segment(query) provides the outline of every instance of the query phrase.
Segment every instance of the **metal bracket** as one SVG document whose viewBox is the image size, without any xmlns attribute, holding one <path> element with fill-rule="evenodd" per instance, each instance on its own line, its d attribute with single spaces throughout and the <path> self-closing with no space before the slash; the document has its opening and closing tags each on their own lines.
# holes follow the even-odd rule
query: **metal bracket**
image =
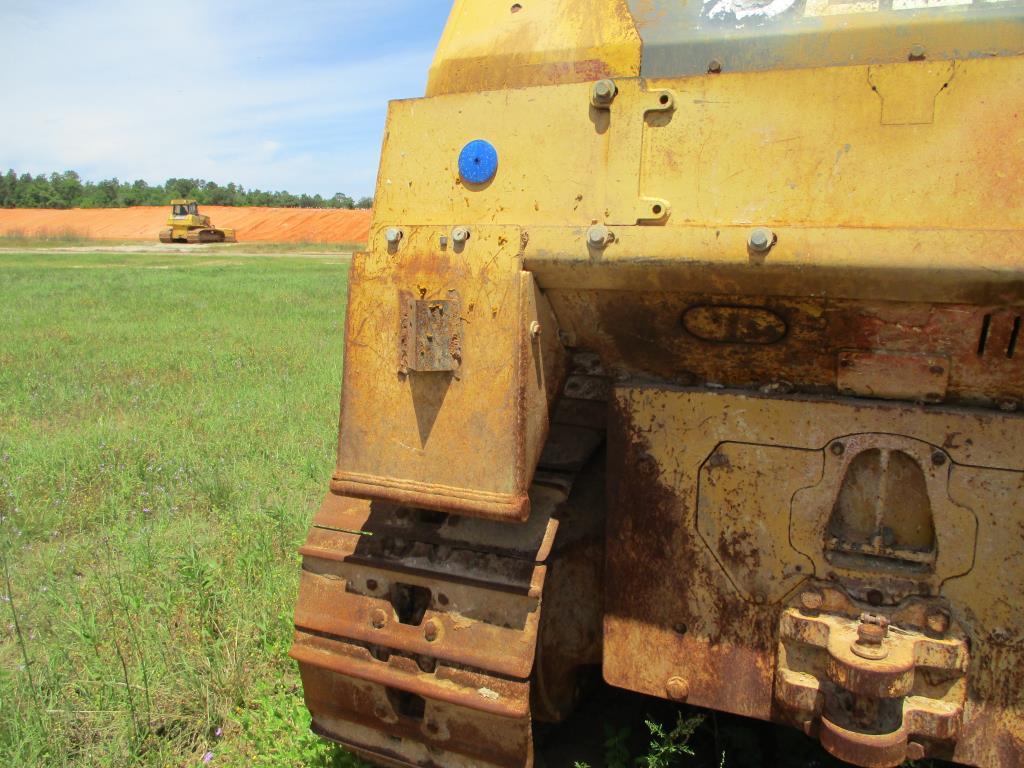
<svg viewBox="0 0 1024 768">
<path fill-rule="evenodd" d="M 435 372 L 445 372 L 458 370 L 462 357 L 462 339 L 459 294 L 449 291 L 449 299 L 415 299 L 406 293 L 400 295 L 401 330 L 400 335 L 400 369 L 404 371 Z"/>
<path fill-rule="evenodd" d="M 841 591 L 820 583 L 807 587 L 799 597 L 800 606 L 785 609 L 779 623 L 779 661 L 776 676 L 775 695 L 777 703 L 810 734 L 817 733 L 825 749 L 846 762 L 883 768 L 899 766 L 907 759 L 924 758 L 930 744 L 953 744 L 959 738 L 966 694 L 969 657 L 966 636 L 941 601 L 913 599 L 882 615 L 861 612 L 859 620 L 855 617 L 862 609 Z"/>
<path fill-rule="evenodd" d="M 610 105 L 609 146 L 606 185 L 606 225 L 634 225 L 641 222 L 651 222 L 665 220 L 670 212 L 670 203 L 666 199 L 643 195 L 641 190 L 644 137 L 648 113 L 669 112 L 675 110 L 675 96 L 671 90 L 643 91 L 643 82 L 639 80 L 622 80 L 616 82 L 618 92 L 614 102 Z"/>
<path fill-rule="evenodd" d="M 868 82 L 881 99 L 881 125 L 905 125 L 928 124 L 933 122 L 936 97 L 947 87 L 955 72 L 955 61 L 938 61 L 907 64 L 888 64 L 869 67 Z"/>
</svg>

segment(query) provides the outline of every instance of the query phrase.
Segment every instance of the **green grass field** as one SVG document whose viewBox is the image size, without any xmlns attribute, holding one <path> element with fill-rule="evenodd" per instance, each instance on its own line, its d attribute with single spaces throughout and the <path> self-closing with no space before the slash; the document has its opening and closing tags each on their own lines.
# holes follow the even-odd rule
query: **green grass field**
<svg viewBox="0 0 1024 768">
<path fill-rule="evenodd" d="M 299 561 L 296 551 L 334 463 L 347 267 L 342 258 L 281 258 L 159 254 L 35 253 L 0 253 L 0 722 L 0 766 L 161 766 L 212 765 L 349 766 L 355 761 L 309 735 L 295 667 L 287 658 Z"/>
</svg>

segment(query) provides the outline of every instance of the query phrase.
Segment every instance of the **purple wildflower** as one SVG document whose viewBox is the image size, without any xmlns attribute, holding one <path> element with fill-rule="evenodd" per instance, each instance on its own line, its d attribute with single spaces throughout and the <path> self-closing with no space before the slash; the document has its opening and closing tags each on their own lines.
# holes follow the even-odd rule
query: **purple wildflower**
<svg viewBox="0 0 1024 768">
<path fill-rule="evenodd" d="M 212 751 L 208 751 L 203 755 L 202 760 L 203 763 L 208 763 L 213 760 L 214 754 Z"/>
</svg>

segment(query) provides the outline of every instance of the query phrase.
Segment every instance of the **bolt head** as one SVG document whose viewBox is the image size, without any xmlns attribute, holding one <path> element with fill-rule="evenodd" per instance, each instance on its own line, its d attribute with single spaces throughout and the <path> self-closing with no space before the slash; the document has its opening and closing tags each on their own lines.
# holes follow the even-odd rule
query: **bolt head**
<svg viewBox="0 0 1024 768">
<path fill-rule="evenodd" d="M 801 605 L 805 610 L 812 611 L 817 611 L 822 607 L 824 600 L 823 594 L 818 589 L 808 589 L 801 593 L 800 598 Z"/>
<path fill-rule="evenodd" d="M 844 454 L 845 450 L 845 445 L 841 442 L 834 442 L 830 447 L 830 452 L 836 456 L 840 456 Z"/>
<path fill-rule="evenodd" d="M 387 622 L 387 614 L 381 609 L 375 609 L 371 614 L 371 623 L 373 627 L 379 629 L 384 627 Z"/>
<path fill-rule="evenodd" d="M 592 92 L 594 101 L 604 103 L 610 103 L 614 98 L 617 92 L 617 88 L 614 82 L 608 79 L 603 79 L 596 82 L 593 87 Z"/>
<path fill-rule="evenodd" d="M 934 633 L 940 635 L 948 631 L 950 623 L 949 615 L 944 611 L 935 611 L 926 616 L 926 623 L 929 630 Z"/>
<path fill-rule="evenodd" d="M 541 335 L 542 328 L 539 322 L 535 320 L 531 322 L 529 329 L 530 337 L 536 339 Z"/>
<path fill-rule="evenodd" d="M 915 44 L 910 48 L 909 55 L 910 60 L 921 60 L 925 58 L 925 49 L 923 45 L 919 44 Z"/>
<path fill-rule="evenodd" d="M 857 631 L 858 637 L 858 642 L 864 645 L 880 645 L 888 635 L 889 620 L 883 616 L 866 613 L 861 615 Z"/>
<path fill-rule="evenodd" d="M 464 243 L 469 239 L 470 233 L 469 228 L 460 226 L 453 229 L 452 234 L 452 240 L 456 243 Z"/>
<path fill-rule="evenodd" d="M 434 620 L 429 620 L 424 626 L 424 637 L 429 642 L 436 640 L 440 632 L 440 625 Z"/>
<path fill-rule="evenodd" d="M 396 244 L 403 238 L 403 234 L 402 230 L 396 227 L 390 227 L 386 230 L 385 235 L 386 241 L 391 244 Z"/>
<path fill-rule="evenodd" d="M 611 233 L 607 227 L 603 225 L 596 225 L 589 228 L 587 235 L 587 241 L 590 246 L 597 248 L 604 248 L 609 242 Z"/>
<path fill-rule="evenodd" d="M 680 677 L 671 677 L 666 684 L 666 692 L 669 698 L 675 701 L 683 702 L 688 698 L 689 692 L 689 687 L 687 681 Z"/>
<path fill-rule="evenodd" d="M 774 235 L 771 230 L 763 227 L 758 227 L 751 231 L 748 240 L 748 244 L 751 250 L 758 252 L 766 252 L 771 248 L 774 242 Z"/>
<path fill-rule="evenodd" d="M 711 59 L 708 64 L 708 72 L 716 74 L 722 72 L 722 63 L 716 59 Z"/>
</svg>

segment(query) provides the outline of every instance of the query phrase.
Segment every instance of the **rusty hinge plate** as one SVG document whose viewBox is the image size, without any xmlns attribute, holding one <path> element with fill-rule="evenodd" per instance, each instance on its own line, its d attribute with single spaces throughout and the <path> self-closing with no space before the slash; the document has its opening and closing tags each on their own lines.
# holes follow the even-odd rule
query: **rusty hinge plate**
<svg viewBox="0 0 1024 768">
<path fill-rule="evenodd" d="M 451 291 L 448 299 L 416 299 L 407 294 L 401 294 L 400 368 L 405 371 L 444 372 L 459 370 L 462 354 L 461 311 L 458 293 Z"/>
</svg>

